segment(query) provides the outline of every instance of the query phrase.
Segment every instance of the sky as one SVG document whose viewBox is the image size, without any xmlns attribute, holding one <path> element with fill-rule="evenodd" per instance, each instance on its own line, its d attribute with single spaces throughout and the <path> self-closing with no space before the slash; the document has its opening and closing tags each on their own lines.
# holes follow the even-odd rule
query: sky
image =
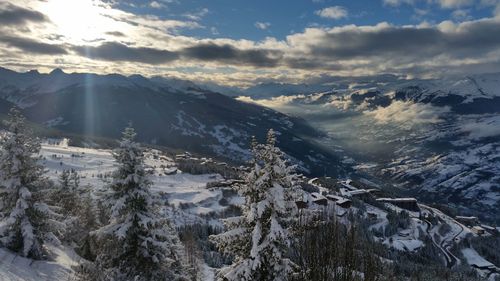
<svg viewBox="0 0 500 281">
<path fill-rule="evenodd" d="M 168 0 L 145 1 L 133 0 L 2 0 L 0 4 L 0 66 L 20 71 L 35 69 L 45 73 L 59 67 L 66 72 L 119 73 L 127 75 L 164 76 L 215 83 L 231 86 L 246 87 L 265 82 L 312 83 L 340 76 L 375 76 L 383 74 L 393 74 L 405 78 L 419 77 L 424 78 L 477 73 L 500 72 L 500 0 L 373 0 L 345 1 L 323 0 Z"/>
</svg>

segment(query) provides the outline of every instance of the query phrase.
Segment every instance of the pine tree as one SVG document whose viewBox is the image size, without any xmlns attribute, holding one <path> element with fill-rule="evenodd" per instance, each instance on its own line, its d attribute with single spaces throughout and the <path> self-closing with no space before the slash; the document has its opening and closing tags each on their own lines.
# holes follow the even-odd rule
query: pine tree
<svg viewBox="0 0 500 281">
<path fill-rule="evenodd" d="M 23 256 L 40 260 L 44 255 L 43 243 L 45 238 L 54 238 L 50 231 L 57 223 L 50 218 L 55 215 L 46 204 L 40 202 L 39 191 L 44 183 L 44 171 L 42 166 L 36 161 L 40 160 L 38 156 L 41 146 L 39 140 L 33 137 L 26 125 L 25 120 L 18 109 L 12 108 L 7 119 L 4 123 L 8 131 L 7 135 L 1 140 L 0 166 L 0 244 L 12 250 L 17 251 Z"/>
<path fill-rule="evenodd" d="M 151 184 L 145 166 L 143 149 L 134 141 L 136 134 L 133 128 L 127 127 L 124 132 L 119 148 L 114 151 L 114 156 L 119 166 L 113 177 L 113 181 L 110 186 L 111 192 L 109 200 L 112 204 L 109 224 L 97 230 L 95 234 L 103 244 L 102 252 L 98 254 L 96 261 L 97 274 L 93 280 L 146 280 L 150 281 L 159 280 L 175 280 L 180 278 L 182 271 L 178 256 L 181 251 L 180 244 L 173 229 L 160 213 L 160 204 L 157 198 L 150 191 Z"/>
<path fill-rule="evenodd" d="M 59 177 L 59 182 L 62 190 L 69 190 L 70 188 L 70 171 L 68 170 L 63 170 L 60 176 Z"/>
<path fill-rule="evenodd" d="M 293 172 L 294 167 L 287 165 L 282 152 L 275 146 L 276 138 L 274 131 L 270 129 L 266 144 L 258 144 L 252 140 L 253 168 L 246 176 L 246 183 L 238 188 L 240 195 L 245 197 L 246 202 L 243 207 L 243 215 L 225 220 L 227 231 L 219 235 L 211 236 L 211 240 L 226 254 L 234 255 L 234 261 L 232 265 L 221 270 L 218 274 L 219 280 L 273 280 L 277 281 L 288 280 L 295 267 L 294 263 L 287 257 L 291 236 L 291 228 L 296 221 L 298 212 L 295 202 L 299 195 L 296 183 L 296 176 Z"/>
</svg>

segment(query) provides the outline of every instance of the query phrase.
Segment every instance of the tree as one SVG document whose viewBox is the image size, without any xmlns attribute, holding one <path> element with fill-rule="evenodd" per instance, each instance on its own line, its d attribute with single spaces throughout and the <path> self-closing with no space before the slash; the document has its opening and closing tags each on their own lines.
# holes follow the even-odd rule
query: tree
<svg viewBox="0 0 500 281">
<path fill-rule="evenodd" d="M 110 193 L 107 201 L 111 202 L 111 214 L 109 223 L 94 233 L 102 244 L 102 250 L 97 256 L 94 280 L 146 280 L 150 281 L 159 280 L 174 280 L 182 277 L 182 268 L 179 261 L 180 245 L 174 230 L 160 213 L 160 203 L 150 190 L 151 184 L 145 166 L 143 149 L 134 141 L 136 134 L 133 128 L 129 127 L 124 132 L 119 148 L 115 150 L 113 155 L 118 164 L 118 168 L 113 175 L 113 181 L 110 186 Z"/>
<path fill-rule="evenodd" d="M 47 205 L 41 202 L 39 192 L 45 180 L 43 167 L 36 161 L 40 160 L 38 156 L 41 146 L 39 140 L 33 137 L 31 132 L 27 127 L 24 118 L 18 109 L 13 108 L 10 112 L 8 118 L 4 123 L 8 131 L 7 135 L 1 140 L 0 169 L 0 244 L 12 250 L 19 252 L 23 256 L 40 260 L 44 255 L 43 243 L 45 238 L 53 238 L 50 232 L 58 223 L 50 218 L 56 215 Z"/>
<path fill-rule="evenodd" d="M 72 170 L 63 170 L 59 177 L 59 188 L 53 196 L 53 200 L 56 201 L 59 206 L 63 208 L 65 214 L 71 216 L 75 216 L 78 212 L 80 208 L 79 191 L 79 176 L 77 172 Z"/>
<path fill-rule="evenodd" d="M 69 170 L 63 170 L 59 177 L 59 183 L 60 185 L 62 190 L 69 190 L 70 188 L 70 176 L 71 174 Z"/>
<path fill-rule="evenodd" d="M 288 280 L 290 275 L 294 271 L 295 265 L 288 257 L 288 249 L 290 245 L 291 234 L 290 230 L 297 218 L 298 211 L 295 203 L 298 196 L 298 189 L 296 185 L 296 176 L 293 172 L 294 167 L 287 164 L 281 151 L 275 146 L 276 138 L 274 131 L 269 130 L 266 144 L 257 144 L 253 139 L 252 144 L 253 159 L 251 163 L 253 168 L 246 176 L 246 184 L 238 187 L 239 194 L 245 198 L 242 216 L 231 218 L 224 221 L 228 231 L 211 237 L 211 240 L 217 245 L 220 250 L 227 254 L 234 255 L 234 261 L 232 265 L 221 270 L 218 274 L 219 280 Z"/>
</svg>

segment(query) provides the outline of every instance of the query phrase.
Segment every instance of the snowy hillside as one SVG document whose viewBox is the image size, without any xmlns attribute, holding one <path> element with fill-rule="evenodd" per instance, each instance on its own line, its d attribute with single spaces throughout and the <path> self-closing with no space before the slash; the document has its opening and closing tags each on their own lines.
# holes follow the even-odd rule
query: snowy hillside
<svg viewBox="0 0 500 281">
<path fill-rule="evenodd" d="M 189 81 L 158 77 L 148 78 L 137 75 L 126 76 L 114 74 L 102 75 L 87 73 L 65 73 L 60 70 L 55 70 L 48 74 L 42 74 L 35 71 L 22 73 L 0 68 L 0 114 L 5 114 L 13 104 L 23 107 L 23 113 L 33 122 L 48 129 L 52 132 L 60 132 L 87 137 L 119 138 L 121 129 L 131 121 L 137 129 L 142 142 L 215 156 L 234 162 L 245 162 L 249 156 L 247 151 L 252 135 L 263 141 L 267 129 L 273 128 L 282 136 L 280 146 L 288 154 L 307 172 L 324 172 L 326 166 L 333 173 L 337 173 L 341 170 L 335 157 L 313 141 L 322 134 L 302 120 L 263 107 L 245 103 L 201 87 Z"/>
<path fill-rule="evenodd" d="M 484 276 L 495 277 L 500 270 L 471 247 L 457 246 L 467 239 L 478 236 L 471 228 L 436 209 L 423 204 L 413 205 L 399 205 L 399 199 L 380 198 L 374 201 L 373 197 L 367 195 L 378 190 L 376 186 L 360 188 L 360 183 L 355 184 L 352 180 L 341 181 L 330 186 L 331 178 L 321 179 L 315 178 L 306 181 L 309 186 L 319 192 L 307 191 L 304 200 L 308 210 L 313 217 L 322 212 L 333 212 L 341 223 L 348 225 L 353 214 L 361 214 L 376 242 L 403 253 L 419 254 L 424 247 L 436 247 L 438 260 L 448 267 L 453 268 L 465 262 L 473 267 Z M 193 175 L 177 170 L 175 160 L 156 150 L 149 150 L 146 154 L 146 161 L 152 174 L 154 192 L 161 195 L 170 206 L 164 210 L 174 221 L 177 227 L 183 227 L 200 223 L 221 227 L 221 222 L 218 217 L 231 207 L 240 205 L 245 201 L 233 192 L 228 192 L 224 178 L 218 174 L 207 174 Z M 109 180 L 110 173 L 116 169 L 116 164 L 111 155 L 111 150 L 85 148 L 68 146 L 67 140 L 57 140 L 51 139 L 42 145 L 41 160 L 50 178 L 57 181 L 64 170 L 76 170 L 81 177 L 80 182 L 82 187 L 89 186 L 96 192 L 103 188 Z M 75 267 L 82 260 L 70 247 L 58 244 L 48 245 L 50 261 L 35 261 L 23 258 L 0 248 L 0 278 L 7 281 L 36 280 L 73 280 Z M 204 264 L 201 271 L 200 280 L 212 281 L 214 276 L 214 269 Z M 189 157 L 188 154 L 181 154 L 180 158 Z M 410 199 L 401 199 L 402 203 Z"/>
<path fill-rule="evenodd" d="M 331 91 L 306 95 L 283 96 L 265 99 L 239 98 L 244 100 L 270 107 L 282 112 L 304 118 L 328 134 L 323 143 L 342 156 L 344 164 L 350 165 L 360 173 L 368 173 L 382 181 L 389 181 L 411 189 L 416 196 L 429 202 L 445 204 L 466 213 L 477 215 L 492 221 L 499 221 L 500 194 L 500 157 L 500 73 L 430 80 L 393 80 L 378 83 L 355 81 L 348 87 L 335 88 Z"/>
<path fill-rule="evenodd" d="M 167 196 L 168 203 L 176 207 L 183 203 L 192 203 L 194 208 L 188 208 L 187 211 L 194 214 L 203 214 L 220 211 L 225 208 L 217 203 L 222 197 L 221 190 L 215 190 L 207 189 L 207 183 L 220 181 L 224 179 L 218 174 L 211 174 L 193 175 L 177 170 L 176 166 L 173 159 L 169 158 L 159 151 L 152 150 L 146 154 L 146 162 L 152 171 L 153 190 L 160 194 L 165 193 Z M 116 164 L 111 154 L 111 150 L 85 148 L 62 145 L 43 144 L 41 153 L 43 166 L 48 169 L 47 175 L 52 179 L 57 181 L 62 171 L 67 170 L 73 170 L 77 171 L 81 178 L 80 182 L 82 186 L 89 185 L 98 190 L 109 183 L 112 171 L 116 170 Z"/>
</svg>

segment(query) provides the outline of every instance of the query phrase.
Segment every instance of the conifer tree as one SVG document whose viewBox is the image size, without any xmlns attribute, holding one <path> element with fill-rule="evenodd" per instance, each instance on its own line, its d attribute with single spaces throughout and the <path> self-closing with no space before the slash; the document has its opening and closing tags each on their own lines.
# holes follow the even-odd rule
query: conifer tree
<svg viewBox="0 0 500 281">
<path fill-rule="evenodd" d="M 296 176 L 293 172 L 293 167 L 288 165 L 281 150 L 275 146 L 276 138 L 274 131 L 269 130 L 266 144 L 258 144 L 252 140 L 253 157 L 251 170 L 246 176 L 246 183 L 238 188 L 239 194 L 245 198 L 242 216 L 225 220 L 227 231 L 221 234 L 212 236 L 211 240 L 226 254 L 234 255 L 234 261 L 232 265 L 221 270 L 218 274 L 219 280 L 258 280 L 262 281 L 271 280 L 279 281 L 288 280 L 296 265 L 288 257 L 288 250 L 291 238 L 291 228 L 296 220 L 298 212 L 295 202 L 300 194 L 296 185 Z"/>
<path fill-rule="evenodd" d="M 151 281 L 160 280 L 175 280 L 182 277 L 182 268 L 179 261 L 179 255 L 182 250 L 176 234 L 168 222 L 160 213 L 160 204 L 158 200 L 150 191 L 151 184 L 145 166 L 143 149 L 134 141 L 136 134 L 133 128 L 127 127 L 124 132 L 119 148 L 115 150 L 113 155 L 119 165 L 113 176 L 113 181 L 110 186 L 111 217 L 108 224 L 97 230 L 95 234 L 103 244 L 102 250 L 96 258 L 97 270 L 93 280 L 132 280 L 136 281 L 145 280 Z"/>
<path fill-rule="evenodd" d="M 43 167 L 38 162 L 41 145 L 38 139 L 32 136 L 31 131 L 27 128 L 25 119 L 18 109 L 14 108 L 10 111 L 8 118 L 4 123 L 8 131 L 7 135 L 1 141 L 0 162 L 0 244 L 5 247 L 18 252 L 23 256 L 38 259 L 44 258 L 43 242 L 47 237 L 54 238 L 51 232 L 56 226 L 61 227 L 58 223 L 51 218 L 57 215 L 45 204 L 41 202 L 39 191 L 45 183 Z"/>
</svg>

